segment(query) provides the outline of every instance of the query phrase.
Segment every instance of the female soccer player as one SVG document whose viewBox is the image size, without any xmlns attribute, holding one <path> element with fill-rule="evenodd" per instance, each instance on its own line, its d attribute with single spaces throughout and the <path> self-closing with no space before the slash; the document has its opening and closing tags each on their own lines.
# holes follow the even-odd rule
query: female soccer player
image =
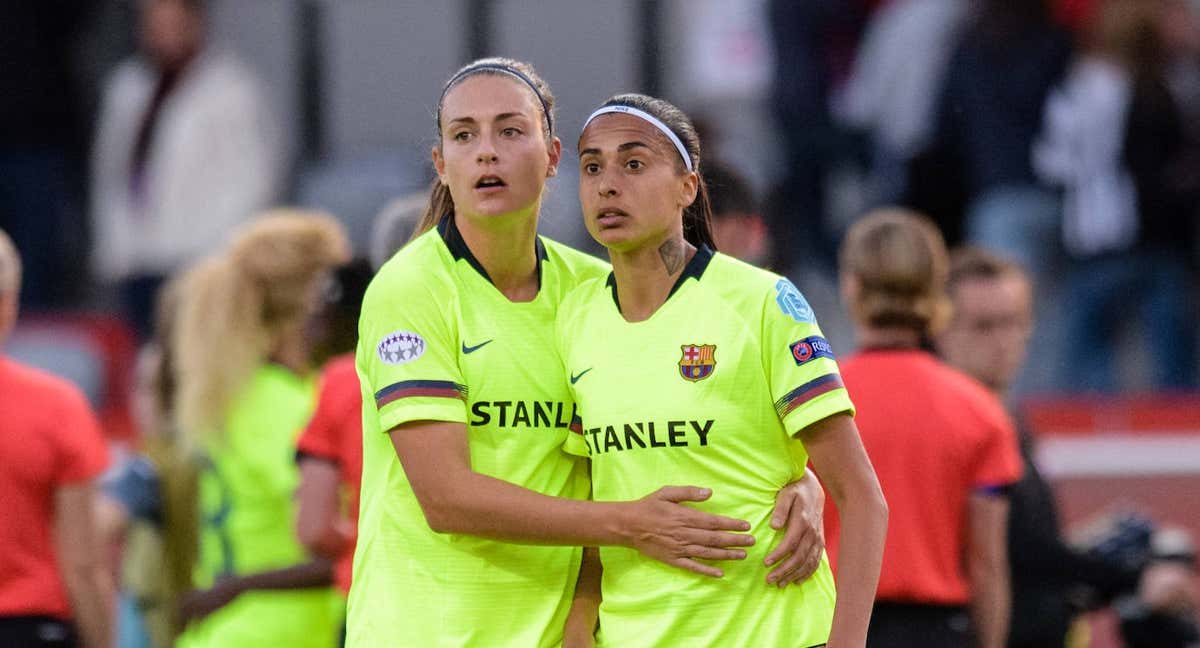
<svg viewBox="0 0 1200 648">
<path fill-rule="evenodd" d="M 306 214 L 267 214 L 245 227 L 229 249 L 189 271 L 179 288 L 176 318 L 171 342 L 177 386 L 175 416 L 180 430 L 205 460 L 199 479 L 200 543 L 194 580 L 201 590 L 184 600 L 184 613 L 191 621 L 177 643 L 180 647 L 272 645 L 326 647 L 335 643 L 339 626 L 329 562 L 311 560 L 295 537 L 293 496 L 299 479 L 294 457 L 296 440 L 315 404 L 315 379 L 309 357 L 308 325 L 319 304 L 320 287 L 330 271 L 348 258 L 349 245 L 343 230 L 331 217 Z"/>
<path fill-rule="evenodd" d="M 556 336 L 582 422 L 567 449 L 590 457 L 595 499 L 628 499 L 658 479 L 713 484 L 713 497 L 696 508 L 723 511 L 751 522 L 751 533 L 764 540 L 770 536 L 766 511 L 775 491 L 803 471 L 809 457 L 844 516 L 847 530 L 837 589 L 826 561 L 802 586 L 781 589 L 765 586 L 749 562 L 729 565 L 724 580 L 712 580 L 664 567 L 624 547 L 601 547 L 602 579 L 598 643 L 614 646 L 860 646 L 865 638 L 880 562 L 886 523 L 886 504 L 851 417 L 853 408 L 810 307 L 788 280 L 714 252 L 708 227 L 709 207 L 700 172 L 699 140 L 688 118 L 669 102 L 641 95 L 616 95 L 590 116 L 580 138 L 580 194 L 587 230 L 610 251 L 613 274 L 584 283 L 560 306 Z M 590 620 L 600 566 L 591 562 L 582 573 L 577 614 Z M 572 615 L 570 641 L 587 644 L 591 628 Z M 767 553 L 769 541 L 747 549 L 751 557 Z"/>
<path fill-rule="evenodd" d="M 950 307 L 944 291 L 949 262 L 941 235 L 929 219 L 907 211 L 888 209 L 863 216 L 847 233 L 840 252 L 843 297 L 855 322 L 860 351 L 843 362 L 843 378 L 860 403 L 857 420 L 864 444 L 872 457 L 892 510 L 868 647 L 885 648 L 912 645 L 912 637 L 922 637 L 921 646 L 954 648 L 961 647 L 1001 648 L 1006 645 L 1009 599 L 1005 532 L 1009 508 L 1005 490 L 1020 477 L 1020 462 L 1015 433 L 999 401 L 977 382 L 937 360 L 924 349 L 946 321 Z M 832 556 L 838 556 L 837 538 L 840 534 L 843 553 L 856 532 L 834 514 L 827 521 Z"/>
<path fill-rule="evenodd" d="M 584 545 L 621 545 L 678 568 L 718 577 L 722 570 L 699 560 L 738 560 L 752 540 L 745 522 L 696 510 L 680 502 L 706 500 L 709 490 L 692 487 L 649 488 L 624 502 L 589 502 L 585 465 L 561 451 L 574 412 L 566 377 L 552 343 L 554 320 L 561 298 L 582 281 L 608 272 L 603 262 L 536 236 L 539 208 L 547 177 L 555 175 L 562 145 L 553 134 L 553 95 L 529 64 L 506 59 L 484 59 L 464 67 L 447 82 L 437 106 L 438 143 L 431 154 L 437 173 L 429 208 L 415 238 L 381 269 L 364 298 L 357 362 L 364 402 L 363 462 L 358 539 L 349 604 L 348 644 L 355 646 L 552 646 L 560 642 Z M 775 577 L 786 581 L 793 573 L 781 565 Z"/>
</svg>

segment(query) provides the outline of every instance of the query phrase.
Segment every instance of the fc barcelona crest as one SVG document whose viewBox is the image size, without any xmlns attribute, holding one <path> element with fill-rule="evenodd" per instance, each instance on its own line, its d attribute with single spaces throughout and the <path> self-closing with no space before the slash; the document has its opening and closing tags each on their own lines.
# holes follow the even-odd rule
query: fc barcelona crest
<svg viewBox="0 0 1200 648">
<path fill-rule="evenodd" d="M 713 372 L 715 368 L 715 353 L 716 345 L 689 345 L 681 345 L 682 355 L 679 365 L 681 377 L 691 382 L 696 382 L 708 378 Z"/>
</svg>

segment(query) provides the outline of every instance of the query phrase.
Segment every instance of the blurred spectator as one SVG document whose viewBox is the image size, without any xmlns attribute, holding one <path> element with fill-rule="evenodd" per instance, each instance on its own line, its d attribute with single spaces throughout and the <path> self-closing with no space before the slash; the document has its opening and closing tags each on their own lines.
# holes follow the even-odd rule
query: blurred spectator
<svg viewBox="0 0 1200 648">
<path fill-rule="evenodd" d="M 1140 578 L 1117 597 L 1113 604 L 1125 648 L 1194 648 L 1200 644 L 1200 597 L 1196 585 L 1197 552 L 1194 541 L 1188 532 L 1178 528 L 1161 527 L 1136 514 L 1121 513 L 1106 515 L 1088 526 L 1080 540 L 1083 550 L 1089 557 L 1126 565 L 1141 572 Z"/>
<path fill-rule="evenodd" d="M 1131 318 L 1139 315 L 1144 327 L 1142 334 L 1153 363 L 1153 386 L 1160 389 L 1188 389 L 1196 384 L 1196 322 L 1193 299 L 1194 276 L 1188 262 L 1194 240 L 1195 198 L 1177 181 L 1185 140 L 1179 110 L 1167 86 L 1161 36 L 1161 3 L 1138 0 L 1107 0 L 1101 4 L 1088 35 L 1087 49 L 1072 65 L 1069 75 L 1045 104 L 1046 124 L 1033 155 L 1039 174 L 1064 188 L 1062 240 L 1074 263 L 1066 283 L 1067 336 L 1062 384 L 1070 389 L 1110 392 L 1117 388 L 1112 365 L 1115 349 Z"/>
<path fill-rule="evenodd" d="M 702 169 L 712 211 L 712 232 L 718 250 L 751 264 L 762 266 L 767 260 L 767 228 L 749 182 L 734 169 L 719 162 L 706 161 Z"/>
<path fill-rule="evenodd" d="M 859 47 L 852 73 L 837 99 L 837 114 L 848 126 L 865 132 L 871 140 L 871 204 L 893 204 L 902 199 L 907 180 L 907 162 L 928 146 L 933 132 L 937 98 L 951 56 L 958 42 L 958 36 L 968 13 L 968 4 L 959 0 L 893 0 L 871 17 Z"/>
<path fill-rule="evenodd" d="M 1021 476 L 1015 433 L 1000 403 L 977 382 L 944 364 L 925 350 L 926 342 L 944 326 L 949 309 L 945 293 L 948 257 L 940 235 L 929 219 L 903 210 L 881 210 L 868 214 L 851 228 L 841 248 L 842 291 L 858 330 L 860 351 L 840 362 L 844 381 L 856 400 L 858 428 L 888 500 L 890 515 L 882 570 L 867 645 L 872 648 L 922 646 L 1002 648 L 1006 639 L 1010 602 L 1005 532 L 1009 505 L 1004 491 Z M 827 538 L 832 558 L 836 558 L 839 533 L 838 515 L 827 507 Z"/>
<path fill-rule="evenodd" d="M 385 263 L 411 238 L 427 204 L 428 197 L 424 191 L 392 200 L 379 212 L 373 223 L 369 259 L 372 267 L 377 270 Z"/>
<path fill-rule="evenodd" d="M 101 528 L 109 546 L 120 546 L 118 571 L 121 575 L 121 607 L 117 630 L 118 645 L 125 648 L 144 645 L 171 646 L 183 628 L 177 612 L 181 597 L 190 591 L 197 551 L 199 513 L 197 503 L 198 462 L 185 449 L 173 423 L 173 407 L 175 399 L 174 356 L 170 346 L 181 286 L 188 279 L 189 270 L 175 275 L 160 291 L 156 301 L 154 335 L 139 355 L 134 374 L 132 399 L 133 416 L 140 435 L 141 455 L 127 457 L 104 479 L 100 511 Z"/>
<path fill-rule="evenodd" d="M 284 169 L 278 129 L 259 82 L 239 60 L 208 41 L 205 0 L 138 0 L 141 54 L 117 67 L 105 90 L 93 151 L 91 215 L 96 237 L 91 263 L 101 281 L 119 283 L 125 309 L 143 336 L 148 333 L 154 294 L 165 276 L 216 247 L 234 225 L 274 201 L 280 191 Z"/>
<path fill-rule="evenodd" d="M 363 297 L 372 274 L 369 264 L 363 259 L 341 267 L 337 273 L 338 298 L 326 304 L 324 319 L 327 323 L 326 351 L 334 355 L 322 372 L 316 409 L 298 442 L 297 461 L 300 472 L 300 484 L 297 496 L 297 534 L 302 544 L 311 552 L 335 560 L 335 581 L 344 595 L 348 595 L 351 581 L 351 569 L 356 537 L 362 462 L 362 399 L 354 359 L 358 322 Z"/>
<path fill-rule="evenodd" d="M 1058 219 L 1058 205 L 1054 196 L 1038 185 L 1030 160 L 1031 145 L 1040 128 L 1046 96 L 1062 75 L 1070 58 L 1070 36 L 1053 22 L 1048 0 L 983 0 L 961 39 L 948 67 L 938 110 L 938 130 L 932 147 L 950 159 L 941 169 L 959 169 L 967 200 L 962 216 L 952 211 L 936 216 L 949 242 L 956 243 L 963 238 L 1006 255 L 1040 275 L 1053 259 Z M 926 189 L 913 188 L 914 192 L 935 195 L 948 190 L 945 177 L 938 175 L 916 179 L 931 184 Z"/>
<path fill-rule="evenodd" d="M 831 90 L 839 78 L 844 75 L 866 13 L 863 3 L 856 0 L 768 0 L 767 5 L 767 22 L 771 30 L 774 66 L 771 96 L 784 167 L 767 201 L 766 215 L 772 235 L 769 266 L 785 274 L 800 260 L 815 260 L 821 265 L 831 268 L 835 237 L 826 222 L 825 178 L 843 149 L 842 137 L 832 121 L 828 107 Z"/>
<path fill-rule="evenodd" d="M 348 260 L 350 245 L 344 231 L 332 217 L 290 210 L 266 214 L 241 229 L 227 248 L 190 271 L 181 287 L 171 343 L 177 389 L 173 414 L 184 442 L 204 459 L 199 481 L 200 543 L 194 578 L 197 590 L 184 598 L 181 613 L 187 623 L 180 646 L 278 645 L 323 647 L 335 641 L 338 626 L 329 561 L 311 558 L 295 537 L 295 493 L 299 475 L 293 459 L 298 435 L 313 411 L 316 385 L 311 372 L 311 323 L 320 306 L 322 284 L 334 267 Z"/>
<path fill-rule="evenodd" d="M 24 257 L 23 306 L 40 309 L 59 304 L 81 284 L 74 278 L 84 247 L 82 172 L 86 138 L 86 128 L 72 58 L 79 36 L 95 5 L 95 0 L 43 0 L 36 2 L 0 2 L 0 129 L 0 228 L 8 231 Z"/>
<path fill-rule="evenodd" d="M 81 392 L 65 381 L 17 363 L 0 355 L 0 484 L 0 507 L 4 512 L 4 523 L 0 525 L 0 645 L 9 646 L 109 646 L 112 638 L 112 584 L 94 528 L 93 482 L 108 464 L 108 450 L 95 417 Z M 11 331 L 17 318 L 21 269 L 20 259 L 9 237 L 0 229 L 0 346 Z"/>
<path fill-rule="evenodd" d="M 1009 648 L 1063 647 L 1073 619 L 1080 611 L 1075 594 L 1079 586 L 1091 587 L 1105 602 L 1124 589 L 1131 589 L 1137 585 L 1138 570 L 1125 564 L 1086 554 L 1069 546 L 1060 533 L 1055 496 L 1035 464 L 1032 432 L 1020 423 L 1017 428 L 1024 471 L 1021 479 L 1010 491 L 1010 510 L 1008 536 L 1013 605 L 1008 644 Z M 1033 327 L 1033 287 L 1023 270 L 1015 264 L 978 248 L 963 248 L 952 253 L 948 289 L 954 311 L 948 327 L 937 336 L 937 349 L 944 360 L 982 383 L 1000 399 L 1008 398 L 1011 386 L 1024 361 Z"/>
</svg>

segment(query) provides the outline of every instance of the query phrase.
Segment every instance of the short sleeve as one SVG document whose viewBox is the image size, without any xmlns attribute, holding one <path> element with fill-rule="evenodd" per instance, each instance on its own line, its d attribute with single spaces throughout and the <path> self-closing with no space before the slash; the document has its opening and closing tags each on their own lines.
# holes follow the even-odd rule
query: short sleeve
<svg viewBox="0 0 1200 648">
<path fill-rule="evenodd" d="M 130 515 L 136 518 L 156 523 L 161 522 L 162 504 L 162 495 L 158 470 L 149 458 L 138 455 L 126 457 L 114 470 L 107 472 L 101 482 L 100 487 L 107 496 L 120 503 Z"/>
<path fill-rule="evenodd" d="M 583 435 L 582 422 L 582 413 L 578 405 L 579 401 L 574 385 L 569 380 L 570 351 L 572 342 L 572 332 L 580 329 L 572 324 L 579 301 L 576 294 L 572 293 L 560 304 L 555 321 L 555 341 L 556 354 L 563 366 L 561 373 L 567 383 L 568 392 L 575 406 L 575 414 L 570 423 L 563 445 L 563 451 L 574 456 L 586 457 L 590 455 L 588 447 Z"/>
<path fill-rule="evenodd" d="M 986 435 L 981 438 L 977 448 L 975 467 L 972 477 L 972 486 L 976 489 L 988 489 L 1010 486 L 1020 479 L 1023 470 L 1019 447 L 1014 425 L 997 400 L 984 409 L 986 416 Z M 993 398 L 988 393 L 987 398 Z"/>
<path fill-rule="evenodd" d="M 427 279 L 412 271 L 398 277 L 385 266 L 384 272 L 373 281 L 364 300 L 360 321 L 360 335 L 356 360 L 365 398 L 372 398 L 378 414 L 380 432 L 386 432 L 403 423 L 420 420 L 467 423 L 467 390 L 459 364 L 455 294 L 436 295 Z"/>
<path fill-rule="evenodd" d="M 312 418 L 306 426 L 297 443 L 297 454 L 318 457 L 341 465 L 345 458 L 341 456 L 346 434 L 359 431 L 358 422 L 361 416 L 361 410 L 358 398 L 359 386 L 353 364 L 335 360 L 322 374 L 317 405 Z"/>
<path fill-rule="evenodd" d="M 109 464 L 108 445 L 102 433 L 99 423 L 83 395 L 72 387 L 65 387 L 62 393 L 55 423 L 58 430 L 57 484 L 68 484 L 86 482 L 98 477 Z"/>
<path fill-rule="evenodd" d="M 778 416 L 789 433 L 793 434 L 831 415 L 843 412 L 853 414 L 854 409 L 840 375 L 832 349 L 822 334 L 812 310 L 803 296 L 789 280 L 780 277 L 767 295 L 762 306 L 762 360 Z"/>
</svg>

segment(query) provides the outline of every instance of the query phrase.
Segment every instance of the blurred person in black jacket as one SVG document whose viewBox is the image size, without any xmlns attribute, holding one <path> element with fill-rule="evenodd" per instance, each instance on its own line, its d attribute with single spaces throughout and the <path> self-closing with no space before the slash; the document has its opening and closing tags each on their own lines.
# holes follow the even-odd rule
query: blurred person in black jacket
<svg viewBox="0 0 1200 648">
<path fill-rule="evenodd" d="M 1072 594 L 1081 586 L 1094 590 L 1098 600 L 1107 601 L 1120 592 L 1137 590 L 1141 566 L 1109 559 L 1103 553 L 1078 551 L 1067 544 L 1060 531 L 1055 496 L 1033 461 L 1033 439 L 1030 431 L 1018 418 L 1017 423 L 1022 457 L 1025 465 L 1022 479 L 1012 488 L 1008 533 L 1013 605 L 1008 646 L 1015 648 L 1062 648 L 1073 617 L 1080 611 Z M 952 254 L 948 288 L 954 311 L 951 322 L 935 341 L 940 355 L 950 364 L 976 378 L 1003 400 L 1023 363 L 1033 324 L 1033 290 L 1030 280 L 1020 266 L 978 248 L 962 248 Z"/>
<path fill-rule="evenodd" d="M 83 176 L 86 131 L 80 86 L 73 53 L 96 5 L 95 0 L 39 0 L 35 2 L 0 2 L 0 203 L 0 228 L 8 231 L 24 258 L 25 275 L 21 301 L 24 308 L 39 309 L 60 305 L 78 291 L 77 272 L 84 245 Z"/>
</svg>

